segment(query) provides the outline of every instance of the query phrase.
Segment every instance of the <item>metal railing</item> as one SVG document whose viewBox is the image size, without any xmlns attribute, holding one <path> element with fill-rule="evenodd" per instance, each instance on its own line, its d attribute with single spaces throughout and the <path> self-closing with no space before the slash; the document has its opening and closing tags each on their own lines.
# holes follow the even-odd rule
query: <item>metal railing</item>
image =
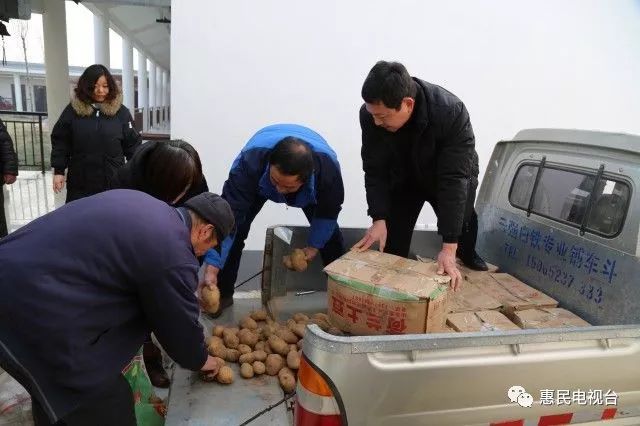
<svg viewBox="0 0 640 426">
<path fill-rule="evenodd" d="M 13 185 L 6 185 L 0 190 L 5 192 L 5 208 L 8 230 L 12 232 L 33 220 L 55 209 L 56 207 L 56 198 L 61 203 L 57 205 L 64 204 L 64 194 L 60 195 L 54 195 L 52 188 L 52 175 L 50 171 L 43 174 L 38 171 L 29 171 L 21 170 L 17 180 Z"/>
<path fill-rule="evenodd" d="M 30 112 L 4 111 L 0 110 L 0 118 L 4 123 L 13 141 L 15 150 L 17 154 L 20 168 L 31 169 L 40 169 L 43 174 L 49 166 L 46 160 L 49 156 L 45 151 L 47 147 L 50 153 L 50 141 L 48 135 L 45 139 L 45 134 L 43 128 L 43 121 L 47 115 L 46 113 Z M 46 138 L 48 143 L 44 144 Z"/>
<path fill-rule="evenodd" d="M 169 106 L 162 107 L 136 108 L 133 113 L 134 121 L 137 130 L 141 132 L 150 130 L 151 129 L 158 129 L 167 130 L 170 125 L 170 113 L 171 111 Z"/>
</svg>

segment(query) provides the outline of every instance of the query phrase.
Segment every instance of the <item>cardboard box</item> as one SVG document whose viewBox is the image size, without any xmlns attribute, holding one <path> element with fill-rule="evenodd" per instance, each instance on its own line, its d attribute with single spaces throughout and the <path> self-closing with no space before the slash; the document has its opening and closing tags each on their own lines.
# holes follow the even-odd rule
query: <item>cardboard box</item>
<svg viewBox="0 0 640 426">
<path fill-rule="evenodd" d="M 350 252 L 326 267 L 325 272 L 329 275 L 328 284 L 328 310 L 331 323 L 345 332 L 358 335 L 423 333 L 439 331 L 444 329 L 448 310 L 449 277 L 436 275 L 436 266 L 375 251 L 367 251 L 362 253 Z"/>
<path fill-rule="evenodd" d="M 519 330 L 521 329 L 504 315 L 498 311 L 486 310 L 487 311 L 465 312 L 449 314 L 447 318 L 447 325 L 459 332 L 475 332 L 486 331 L 509 330 Z"/>
<path fill-rule="evenodd" d="M 573 313 L 563 308 L 538 308 L 519 311 L 514 311 L 511 315 L 511 319 L 522 328 L 529 329 L 560 328 L 585 327 L 591 325 Z"/>
<path fill-rule="evenodd" d="M 503 311 L 507 313 L 519 310 L 533 309 L 538 307 L 549 308 L 557 307 L 558 302 L 554 299 L 507 274 L 503 273 L 489 273 L 479 278 L 475 278 L 472 282 L 484 292 L 492 297 L 501 303 Z"/>
<path fill-rule="evenodd" d="M 465 281 L 457 292 L 451 292 L 450 296 L 449 311 L 453 313 L 464 312 L 470 312 L 490 310 L 497 310 L 502 307 L 502 303 L 487 293 L 480 287 L 471 282 Z"/>
<path fill-rule="evenodd" d="M 462 276 L 465 280 L 473 282 L 474 280 L 482 277 L 488 275 L 486 274 L 498 272 L 498 267 L 494 265 L 487 262 L 488 271 L 479 271 L 473 270 L 467 267 L 463 264 L 459 258 L 456 258 L 456 263 L 459 270 Z"/>
<path fill-rule="evenodd" d="M 482 271 L 474 271 L 464 266 L 459 259 L 456 259 L 458 267 L 465 282 L 464 282 L 459 290 L 455 292 L 451 292 L 449 296 L 449 311 L 453 313 L 489 310 L 496 310 L 502 307 L 501 303 L 478 286 L 473 284 L 472 280 L 488 276 L 488 272 Z M 417 256 L 418 260 L 423 263 L 432 264 L 436 263 L 435 259 Z M 488 263 L 489 271 L 497 271 L 497 267 Z"/>
<path fill-rule="evenodd" d="M 497 272 L 498 266 L 488 264 L 489 271 L 474 271 L 463 265 L 460 259 L 456 259 L 457 265 L 465 281 L 460 291 L 451 294 L 450 312 L 461 312 L 487 310 L 503 308 L 501 309 L 506 312 L 529 309 L 540 307 L 547 308 L 558 307 L 558 302 L 554 299 L 522 282 L 509 274 Z M 418 257 L 420 261 L 427 263 L 435 263 L 434 259 Z"/>
<path fill-rule="evenodd" d="M 490 274 L 500 285 L 512 294 L 524 300 L 533 302 L 536 307 L 549 308 L 553 308 L 558 306 L 558 302 L 554 299 L 544 293 L 529 286 L 521 281 L 510 275 L 505 273 L 495 273 Z"/>
</svg>

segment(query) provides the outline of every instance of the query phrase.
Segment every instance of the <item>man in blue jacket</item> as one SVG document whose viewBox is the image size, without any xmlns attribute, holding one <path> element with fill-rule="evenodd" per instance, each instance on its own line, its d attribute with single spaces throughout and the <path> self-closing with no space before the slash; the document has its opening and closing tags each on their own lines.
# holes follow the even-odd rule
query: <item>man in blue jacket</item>
<svg viewBox="0 0 640 426">
<path fill-rule="evenodd" d="M 198 321 L 199 305 L 195 295 L 199 265 L 197 258 L 227 236 L 233 227 L 233 215 L 227 202 L 215 194 L 203 193 L 191 199 L 178 210 L 144 193 L 130 190 L 113 190 L 72 202 L 30 223 L 0 241 L 0 365 L 25 387 L 32 396 L 35 425 L 63 424 L 68 425 L 135 425 L 132 391 L 121 373 L 152 331 L 171 357 L 179 364 L 187 369 L 218 372 L 219 364 L 207 353 L 203 330 Z"/>
<path fill-rule="evenodd" d="M 312 261 L 319 252 L 325 265 L 344 254 L 344 244 L 337 220 L 344 198 L 344 189 L 337 155 L 320 135 L 311 129 L 296 124 L 276 124 L 261 129 L 248 142 L 234 161 L 228 178 L 223 187 L 222 197 L 228 201 L 234 213 L 236 222 L 236 233 L 222 242 L 222 254 L 212 251 L 207 252 L 204 285 L 217 285 L 221 295 L 220 310 L 213 316 L 218 317 L 223 310 L 233 304 L 233 294 L 242 252 L 252 222 L 267 200 L 302 209 L 310 224 L 310 231 L 307 246 L 303 249 L 308 261 Z"/>
</svg>

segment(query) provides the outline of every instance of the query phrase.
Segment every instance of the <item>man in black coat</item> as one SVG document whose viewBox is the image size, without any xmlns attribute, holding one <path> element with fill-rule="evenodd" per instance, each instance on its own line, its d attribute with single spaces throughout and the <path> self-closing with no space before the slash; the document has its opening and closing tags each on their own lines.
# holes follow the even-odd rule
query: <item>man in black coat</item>
<svg viewBox="0 0 640 426">
<path fill-rule="evenodd" d="M 12 140 L 4 124 L 0 119 L 0 204 L 0 239 L 8 234 L 8 230 L 4 208 L 4 198 L 2 184 L 6 184 L 9 185 L 14 183 L 18 174 L 18 159 L 14 149 Z"/>
<path fill-rule="evenodd" d="M 0 241 L 0 366 L 22 384 L 32 396 L 35 425 L 135 425 L 134 404 L 131 389 L 121 373 L 152 331 L 171 357 L 185 369 L 216 372 L 220 366 L 217 360 L 207 354 L 203 328 L 199 323 L 199 305 L 196 295 L 199 264 L 196 257 L 217 246 L 232 230 L 235 221 L 230 206 L 221 197 L 207 192 L 194 197 L 177 209 L 142 192 L 129 190 L 114 190 L 77 200 L 33 221 Z"/>
<path fill-rule="evenodd" d="M 440 272 L 452 276 L 452 286 L 456 289 L 462 279 L 455 262 L 456 253 L 467 267 L 478 270 L 486 270 L 487 266 L 474 250 L 477 237 L 477 217 L 474 206 L 479 170 L 474 135 L 467 110 L 461 100 L 441 87 L 410 76 L 401 63 L 380 61 L 372 68 L 363 85 L 362 94 L 365 103 L 360 110 L 360 123 L 362 131 L 362 156 L 369 215 L 374 222 L 363 238 L 354 248 L 363 250 L 378 242 L 382 251 L 405 257 L 409 254 L 412 233 L 419 214 L 425 202 L 429 202 L 438 217 L 438 233 L 442 236 L 443 246 L 437 258 Z"/>
</svg>

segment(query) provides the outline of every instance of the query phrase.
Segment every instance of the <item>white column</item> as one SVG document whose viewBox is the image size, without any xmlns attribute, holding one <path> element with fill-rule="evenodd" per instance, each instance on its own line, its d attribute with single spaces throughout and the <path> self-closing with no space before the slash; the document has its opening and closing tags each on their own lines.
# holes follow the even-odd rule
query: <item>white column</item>
<svg viewBox="0 0 640 426">
<path fill-rule="evenodd" d="M 154 109 L 156 105 L 156 85 L 157 69 L 156 64 L 152 61 L 150 61 L 149 72 L 149 105 L 150 109 L 153 113 L 149 126 L 152 127 L 156 125 L 155 113 Z"/>
<path fill-rule="evenodd" d="M 157 65 L 156 70 L 156 107 L 162 107 L 163 105 L 162 94 L 162 77 L 163 69 Z"/>
<path fill-rule="evenodd" d="M 102 14 L 93 14 L 94 36 L 94 59 L 96 64 L 101 64 L 110 69 L 110 50 L 109 27 L 109 21 Z"/>
<path fill-rule="evenodd" d="M 143 110 L 143 131 L 147 131 L 149 127 L 148 119 L 149 111 L 149 98 L 147 82 L 148 77 L 147 66 L 147 57 L 138 49 L 138 106 Z"/>
<path fill-rule="evenodd" d="M 52 124 L 56 122 L 63 110 L 69 102 L 70 91 L 67 40 L 66 21 L 65 2 L 58 0 L 43 0 L 43 34 L 45 55 L 46 71 L 47 106 L 49 119 Z"/>
<path fill-rule="evenodd" d="M 134 99 L 135 95 L 134 84 L 133 51 L 133 47 L 130 39 L 126 36 L 122 38 L 122 53 L 123 57 L 122 64 L 122 79 L 123 103 L 130 111 L 133 116 L 134 113 L 134 108 L 135 104 Z"/>
<path fill-rule="evenodd" d="M 24 111 L 24 109 L 22 101 L 22 97 L 21 82 L 20 76 L 18 73 L 14 74 L 13 75 L 14 84 L 15 90 L 14 89 L 15 98 L 15 105 L 16 111 L 20 111 L 18 112 Z"/>
<path fill-rule="evenodd" d="M 158 125 L 162 125 L 163 120 L 162 113 L 162 69 L 159 65 L 156 68 L 156 107 L 158 111 L 157 115 Z"/>
<path fill-rule="evenodd" d="M 168 90 L 168 72 L 165 70 L 163 70 L 162 75 L 162 106 L 164 117 L 164 123 L 166 124 L 168 121 L 168 107 L 169 103 Z"/>
</svg>

